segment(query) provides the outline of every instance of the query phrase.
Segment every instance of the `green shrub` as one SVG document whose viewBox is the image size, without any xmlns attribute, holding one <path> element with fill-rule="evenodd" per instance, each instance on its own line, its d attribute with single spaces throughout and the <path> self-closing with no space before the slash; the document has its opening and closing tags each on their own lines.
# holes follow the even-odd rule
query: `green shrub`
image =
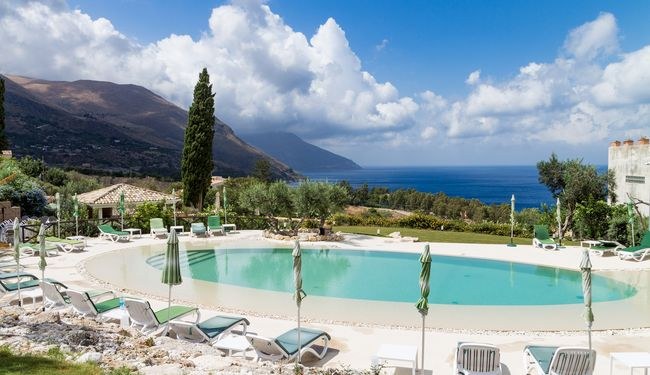
<svg viewBox="0 0 650 375">
<path fill-rule="evenodd" d="M 162 202 L 146 202 L 138 205 L 132 215 L 125 217 L 125 226 L 141 228 L 143 233 L 146 233 L 150 231 L 150 218 L 162 218 L 165 226 L 173 225 L 173 209 L 168 205 L 161 201 Z"/>
</svg>

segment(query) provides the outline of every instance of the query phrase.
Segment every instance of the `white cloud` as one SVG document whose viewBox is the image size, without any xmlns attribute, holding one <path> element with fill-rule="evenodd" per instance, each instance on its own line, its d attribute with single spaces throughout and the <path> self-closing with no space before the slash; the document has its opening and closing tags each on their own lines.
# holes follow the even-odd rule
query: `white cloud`
<svg viewBox="0 0 650 375">
<path fill-rule="evenodd" d="M 650 103 L 650 46 L 646 46 L 640 50 L 624 55 L 622 61 L 610 64 L 605 69 L 601 80 L 593 87 L 592 92 L 598 104 L 607 105 L 645 103 Z"/>
<path fill-rule="evenodd" d="M 567 52 L 577 59 L 581 60 L 583 59 L 590 60 L 600 55 L 608 55 L 618 51 L 618 30 L 615 17 L 610 13 L 601 13 L 596 20 L 587 23 L 571 31 L 565 42 L 564 47 Z"/>
<path fill-rule="evenodd" d="M 217 115 L 239 131 L 289 129 L 307 137 L 336 132 L 357 133 L 403 129 L 413 126 L 413 116 L 419 108 L 412 98 L 400 96 L 397 89 L 388 82 L 377 82 L 370 73 L 363 71 L 361 61 L 350 48 L 344 32 L 334 19 L 328 19 L 309 40 L 304 34 L 294 31 L 266 5 L 256 1 L 237 1 L 214 9 L 209 20 L 209 28 L 197 41 L 186 35 L 173 35 L 148 45 L 139 45 L 118 32 L 108 20 L 102 18 L 95 20 L 78 10 L 71 10 L 61 3 L 54 7 L 38 2 L 23 2 L 15 0 L 4 4 L 6 11 L 0 12 L 0 40 L 3 46 L 0 62 L 3 72 L 49 79 L 92 79 L 141 84 L 186 107 L 191 103 L 192 89 L 202 67 L 207 67 L 214 87 Z"/>
<path fill-rule="evenodd" d="M 185 107 L 190 104 L 194 84 L 202 67 L 208 68 L 214 88 L 217 115 L 237 131 L 272 130 L 278 129 L 292 131 L 314 142 L 334 149 L 361 152 L 365 145 L 385 146 L 409 152 L 414 145 L 445 141 L 460 143 L 466 138 L 481 139 L 482 143 L 509 141 L 578 145 L 606 139 L 616 134 L 636 134 L 644 131 L 650 121 L 650 46 L 619 55 L 618 27 L 613 14 L 605 13 L 569 32 L 558 57 L 551 61 L 527 63 L 507 79 L 498 79 L 479 69 L 469 74 L 465 81 L 470 87 L 467 96 L 450 100 L 429 89 L 413 97 L 400 95 L 398 88 L 389 82 L 378 82 L 372 74 L 363 70 L 363 63 L 350 47 L 343 28 L 332 18 L 327 19 L 311 37 L 295 31 L 266 5 L 256 0 L 240 0 L 214 8 L 208 23 L 209 27 L 198 40 L 186 35 L 171 35 L 154 43 L 141 45 L 121 33 L 106 18 L 93 19 L 79 10 L 71 10 L 63 0 L 46 2 L 0 1 L 0 72 L 49 79 L 93 79 L 142 85 Z M 389 44 L 388 38 L 375 47 L 379 52 Z"/>
<path fill-rule="evenodd" d="M 465 82 L 470 85 L 474 85 L 478 83 L 480 80 L 480 70 L 476 70 L 469 74 L 469 75 Z"/>
</svg>

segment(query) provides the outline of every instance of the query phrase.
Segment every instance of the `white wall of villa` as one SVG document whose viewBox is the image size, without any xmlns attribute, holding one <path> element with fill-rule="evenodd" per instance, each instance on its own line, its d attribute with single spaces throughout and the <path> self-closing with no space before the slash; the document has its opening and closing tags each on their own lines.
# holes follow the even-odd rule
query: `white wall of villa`
<svg viewBox="0 0 650 375">
<path fill-rule="evenodd" d="M 616 189 L 617 203 L 623 203 L 629 201 L 628 196 L 650 204 L 650 139 L 644 137 L 637 141 L 629 140 L 621 142 L 617 141 L 611 142 L 608 152 L 608 168 L 615 172 Z M 643 215 L 650 216 L 650 206 L 647 204 L 639 204 L 637 207 Z"/>
</svg>

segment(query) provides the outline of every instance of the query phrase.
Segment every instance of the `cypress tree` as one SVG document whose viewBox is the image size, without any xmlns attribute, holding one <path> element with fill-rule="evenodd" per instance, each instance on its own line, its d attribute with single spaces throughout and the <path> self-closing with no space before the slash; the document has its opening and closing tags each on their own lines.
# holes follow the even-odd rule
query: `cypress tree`
<svg viewBox="0 0 650 375">
<path fill-rule="evenodd" d="M 0 78 L 0 150 L 5 150 L 9 148 L 9 144 L 5 132 L 5 119 L 4 102 L 5 86 L 5 82 L 3 78 Z"/>
<path fill-rule="evenodd" d="M 181 175 L 183 186 L 183 200 L 186 205 L 191 205 L 198 209 L 202 209 L 204 198 L 210 186 L 213 168 L 212 151 L 212 145 L 214 133 L 214 95 L 212 91 L 212 86 L 209 81 L 209 75 L 205 67 L 200 74 L 199 79 L 194 89 L 193 102 L 189 110 L 188 122 L 185 131 L 181 165 Z"/>
</svg>

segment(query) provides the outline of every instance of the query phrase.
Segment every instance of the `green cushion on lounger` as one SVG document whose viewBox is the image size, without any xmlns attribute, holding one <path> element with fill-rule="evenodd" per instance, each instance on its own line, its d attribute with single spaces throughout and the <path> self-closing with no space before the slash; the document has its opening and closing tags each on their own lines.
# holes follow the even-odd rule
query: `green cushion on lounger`
<svg viewBox="0 0 650 375">
<path fill-rule="evenodd" d="M 217 336 L 235 324 L 242 321 L 242 320 L 249 324 L 248 320 L 238 317 L 216 316 L 197 324 L 197 327 L 207 336 L 211 339 Z"/>
<path fill-rule="evenodd" d="M 558 348 L 557 346 L 529 346 L 525 347 L 538 362 L 540 366 L 543 370 L 545 375 L 549 372 L 551 361 L 555 353 Z"/>
<path fill-rule="evenodd" d="M 102 313 L 119 307 L 120 303 L 120 298 L 114 298 L 108 300 L 96 303 L 94 303 L 96 309 L 98 313 Z"/>
<path fill-rule="evenodd" d="M 40 280 L 38 279 L 34 279 L 36 280 L 30 280 L 21 282 L 20 284 L 20 288 L 23 289 L 35 287 L 39 286 Z M 18 290 L 18 283 L 3 283 L 5 289 L 12 292 Z M 45 278 L 45 281 L 51 282 L 51 283 L 62 286 L 65 288 L 67 288 L 65 285 L 57 281 L 50 279 Z"/>
<path fill-rule="evenodd" d="M 298 328 L 295 328 L 288 331 L 275 339 L 275 342 L 284 350 L 290 355 L 295 354 L 298 350 Z M 315 340 L 319 337 L 323 335 L 330 339 L 330 335 L 325 332 L 320 330 L 305 328 L 300 328 L 301 337 L 300 339 L 301 343 L 301 347 L 304 347 Z"/>
<path fill-rule="evenodd" d="M 190 312 L 197 310 L 196 308 L 183 306 L 171 306 L 171 307 L 163 309 L 154 313 L 157 320 L 159 324 L 165 323 L 169 320 L 174 319 L 189 313 Z M 168 312 L 169 309 L 169 314 Z"/>
</svg>

